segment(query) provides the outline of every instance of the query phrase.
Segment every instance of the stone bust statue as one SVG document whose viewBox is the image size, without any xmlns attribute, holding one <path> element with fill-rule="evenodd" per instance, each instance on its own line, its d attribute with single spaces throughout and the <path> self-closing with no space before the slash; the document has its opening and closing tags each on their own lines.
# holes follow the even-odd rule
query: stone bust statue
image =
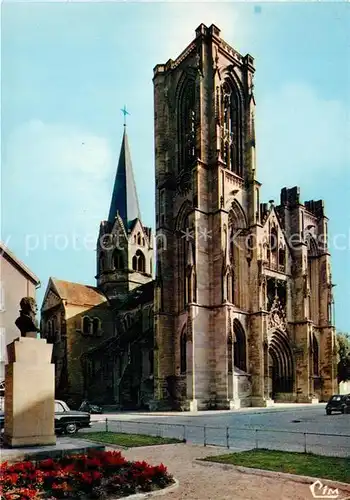
<svg viewBox="0 0 350 500">
<path fill-rule="evenodd" d="M 20 311 L 20 315 L 15 322 L 15 324 L 21 332 L 21 337 L 26 337 L 27 333 L 32 332 L 40 332 L 40 328 L 39 330 L 35 316 L 37 311 L 37 306 L 34 298 L 30 297 L 25 297 L 21 299 L 20 304 L 21 309 Z"/>
</svg>

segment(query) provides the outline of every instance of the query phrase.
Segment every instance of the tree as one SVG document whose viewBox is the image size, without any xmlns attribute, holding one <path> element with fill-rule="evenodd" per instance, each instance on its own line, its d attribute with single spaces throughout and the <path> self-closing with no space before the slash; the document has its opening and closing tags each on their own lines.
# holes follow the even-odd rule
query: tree
<svg viewBox="0 0 350 500">
<path fill-rule="evenodd" d="M 343 382 L 350 380 L 350 335 L 347 333 L 337 333 L 338 353 L 339 360 L 338 365 L 338 383 Z"/>
</svg>

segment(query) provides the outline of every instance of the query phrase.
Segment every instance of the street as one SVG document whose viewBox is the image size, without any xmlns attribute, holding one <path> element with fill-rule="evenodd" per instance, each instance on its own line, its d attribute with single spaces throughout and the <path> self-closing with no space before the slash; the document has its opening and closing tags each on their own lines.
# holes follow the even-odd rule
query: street
<svg viewBox="0 0 350 500">
<path fill-rule="evenodd" d="M 200 412 L 196 414 L 176 413 L 159 414 L 139 413 L 120 413 L 100 415 L 92 415 L 92 431 L 103 430 L 154 435 L 183 439 L 196 444 L 217 445 L 236 450 L 250 449 L 255 447 L 291 451 L 304 451 L 327 455 L 350 456 L 350 414 L 334 414 L 328 417 L 325 413 L 325 404 L 319 404 L 310 406 L 288 406 L 276 405 L 269 409 L 250 408 L 234 411 L 212 412 Z"/>
</svg>

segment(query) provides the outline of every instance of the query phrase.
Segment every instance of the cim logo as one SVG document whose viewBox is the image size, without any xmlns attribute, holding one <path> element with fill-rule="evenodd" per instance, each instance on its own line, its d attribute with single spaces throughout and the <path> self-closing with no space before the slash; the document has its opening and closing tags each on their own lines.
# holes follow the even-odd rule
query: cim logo
<svg viewBox="0 0 350 500">
<path fill-rule="evenodd" d="M 314 498 L 325 499 L 336 499 L 340 497 L 338 488 L 334 489 L 333 489 L 327 486 L 328 485 L 323 485 L 321 481 L 317 480 L 311 486 L 310 484 L 310 489 L 312 494 Z"/>
</svg>

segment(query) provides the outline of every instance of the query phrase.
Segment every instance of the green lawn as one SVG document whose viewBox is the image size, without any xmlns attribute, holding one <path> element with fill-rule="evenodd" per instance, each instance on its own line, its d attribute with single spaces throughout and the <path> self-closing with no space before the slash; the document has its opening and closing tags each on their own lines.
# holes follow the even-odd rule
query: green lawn
<svg viewBox="0 0 350 500">
<path fill-rule="evenodd" d="M 313 477 L 320 479 L 329 479 L 346 483 L 350 483 L 350 457 L 346 458 L 330 457 L 290 452 L 274 451 L 262 449 L 240 452 L 204 458 L 204 460 L 209 461 L 240 466 L 294 474 Z"/>
<path fill-rule="evenodd" d="M 178 443 L 183 442 L 176 439 L 136 434 L 132 434 L 109 432 L 102 431 L 100 432 L 78 433 L 74 436 L 77 438 L 82 438 L 90 440 L 107 444 L 118 445 L 125 447 L 136 447 L 157 445 Z"/>
</svg>

